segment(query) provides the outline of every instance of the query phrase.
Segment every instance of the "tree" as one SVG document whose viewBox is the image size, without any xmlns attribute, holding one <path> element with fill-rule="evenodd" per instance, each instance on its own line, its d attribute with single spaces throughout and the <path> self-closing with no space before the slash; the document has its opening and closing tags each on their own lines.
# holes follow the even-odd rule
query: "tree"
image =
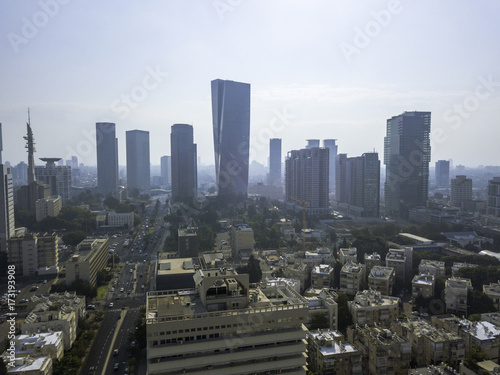
<svg viewBox="0 0 500 375">
<path fill-rule="evenodd" d="M 338 326 L 339 330 L 345 333 L 347 329 L 347 327 L 353 324 L 352 317 L 349 311 L 347 301 L 348 303 L 348 296 L 344 293 L 340 293 L 337 301 L 338 307 Z"/>
<path fill-rule="evenodd" d="M 491 312 L 495 312 L 496 310 L 493 304 L 492 299 L 482 292 L 474 289 L 469 291 L 467 297 L 467 313 L 470 314 L 486 313 Z"/>
<path fill-rule="evenodd" d="M 74 231 L 66 233 L 62 238 L 63 242 L 68 245 L 75 246 L 77 245 L 84 240 L 87 236 L 85 232 L 81 230 L 76 230 L 78 231 Z"/>
<path fill-rule="evenodd" d="M 110 195 L 104 200 L 103 204 L 107 206 L 107 207 L 111 209 L 115 209 L 120 203 L 120 201 L 119 200 L 115 198 Z"/>
<path fill-rule="evenodd" d="M 321 329 L 325 329 L 329 328 L 329 322 L 328 317 L 326 313 L 316 313 L 311 316 L 311 318 L 309 324 L 309 328 L 310 330 Z"/>
<path fill-rule="evenodd" d="M 245 273 L 249 274 L 249 282 L 251 283 L 255 283 L 259 282 L 262 278 L 262 273 L 259 260 L 255 258 L 252 253 L 249 258 L 249 261 L 247 265 L 243 267 L 239 267 L 237 270 L 238 273 Z"/>
</svg>

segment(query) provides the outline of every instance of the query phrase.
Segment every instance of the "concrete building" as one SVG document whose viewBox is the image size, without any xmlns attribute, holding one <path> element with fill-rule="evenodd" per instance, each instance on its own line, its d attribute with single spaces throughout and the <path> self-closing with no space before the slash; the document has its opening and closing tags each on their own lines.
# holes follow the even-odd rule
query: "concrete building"
<svg viewBox="0 0 500 375">
<path fill-rule="evenodd" d="M 367 253 L 364 254 L 364 259 L 363 263 L 365 264 L 367 274 L 369 274 L 373 267 L 376 266 L 380 266 L 382 265 L 381 258 L 380 254 L 379 254 L 375 252 L 371 254 Z"/>
<path fill-rule="evenodd" d="M 8 239 L 13 235 L 15 227 L 14 206 L 13 179 L 11 169 L 8 165 L 3 164 L 2 153 L 3 149 L 2 134 L 2 125 L 0 122 L 0 179 L 1 177 L 0 186 L 0 252 L 8 253 Z"/>
<path fill-rule="evenodd" d="M 16 357 L 15 362 L 15 367 L 8 367 L 8 374 L 19 375 L 52 375 L 53 371 L 53 363 L 52 359 L 48 356 L 42 356 L 38 357 Z"/>
<path fill-rule="evenodd" d="M 400 320 L 391 324 L 391 330 L 408 341 L 411 345 L 412 357 L 417 366 L 424 366 L 430 364 L 439 364 L 442 362 L 452 365 L 457 365 L 465 358 L 465 342 L 461 337 L 454 333 L 448 332 L 443 329 L 439 329 L 432 326 L 424 320 L 411 320 Z"/>
<path fill-rule="evenodd" d="M 198 244 L 197 227 L 188 227 L 186 228 L 178 229 L 178 254 L 179 258 L 190 258 L 198 256 Z"/>
<path fill-rule="evenodd" d="M 426 206 L 428 197 L 429 165 L 431 155 L 430 138 L 431 112 L 416 112 L 406 112 L 387 120 L 387 132 L 384 141 L 384 163 L 386 167 L 385 196 L 385 208 L 388 215 L 407 219 L 411 208 Z M 402 169 L 408 173 L 402 174 Z"/>
<path fill-rule="evenodd" d="M 39 158 L 46 163 L 46 166 L 35 166 L 35 175 L 37 180 L 42 182 L 50 187 L 50 196 L 61 196 L 63 204 L 71 199 L 71 166 L 56 166 L 54 163 L 62 158 Z"/>
<path fill-rule="evenodd" d="M 57 246 L 59 241 L 59 237 L 55 233 L 51 234 L 46 233 L 44 234 L 35 233 L 31 234 L 23 233 L 12 237 L 8 241 L 9 247 L 8 258 L 8 262 L 16 266 L 16 274 L 26 276 L 33 276 L 38 274 L 40 269 L 48 267 L 58 267 L 58 257 Z"/>
<path fill-rule="evenodd" d="M 323 147 L 329 149 L 329 189 L 330 193 L 335 195 L 336 183 L 336 160 L 338 151 L 338 147 L 336 144 L 336 139 L 323 139 Z"/>
<path fill-rule="evenodd" d="M 391 375 L 405 374 L 410 367 L 411 355 L 411 345 L 406 339 L 392 332 L 387 328 L 376 326 L 372 327 L 354 325 L 347 328 L 347 338 L 362 354 L 363 374 L 376 375 L 382 374 Z"/>
<path fill-rule="evenodd" d="M 51 196 L 47 198 L 43 198 L 36 201 L 36 221 L 38 222 L 42 221 L 45 217 L 54 217 L 58 215 L 61 210 L 62 206 L 62 197 L 58 195 L 54 196 Z"/>
<path fill-rule="evenodd" d="M 464 207 L 465 203 L 472 200 L 472 179 L 468 178 L 463 175 L 459 175 L 452 179 L 451 179 L 450 202 L 452 206 L 462 208 Z"/>
<path fill-rule="evenodd" d="M 311 284 L 312 288 L 318 289 L 329 288 L 333 286 L 334 270 L 330 265 L 319 265 L 313 267 L 311 274 Z"/>
<path fill-rule="evenodd" d="M 302 210 L 302 204 L 299 202 L 305 202 L 305 210 L 310 215 L 315 215 L 329 212 L 329 150 L 325 148 L 312 148 L 310 149 L 293 150 L 288 152 L 285 162 L 285 186 L 287 206 L 298 211 Z"/>
<path fill-rule="evenodd" d="M 281 171 L 282 167 L 282 140 L 279 138 L 271 138 L 269 142 L 270 151 L 269 158 L 269 166 L 268 185 L 275 186 L 282 186 L 282 175 Z"/>
<path fill-rule="evenodd" d="M 491 180 L 489 180 L 487 190 L 488 195 L 487 200 L 487 214 L 492 216 L 499 217 L 500 215 L 500 177 L 495 177 Z"/>
<path fill-rule="evenodd" d="M 250 289 L 247 274 L 239 275 L 229 269 L 198 270 L 194 277 L 196 289 L 152 292 L 148 293 L 146 303 L 147 374 L 177 375 L 184 372 L 192 374 L 246 374 L 271 372 L 280 370 L 284 373 L 306 375 L 306 348 L 305 344 L 306 332 L 303 323 L 307 320 L 308 310 L 306 301 L 297 293 L 285 286 L 279 285 L 267 288 Z"/>
<path fill-rule="evenodd" d="M 368 325 L 381 324 L 387 325 L 396 320 L 399 314 L 399 298 L 382 295 L 380 292 L 372 290 L 364 290 L 357 293 L 353 301 L 348 301 L 348 307 L 352 317 L 353 323 L 361 325 L 366 324 Z"/>
<path fill-rule="evenodd" d="M 406 247 L 403 249 L 389 249 L 385 259 L 386 267 L 393 267 L 395 271 L 396 282 L 403 282 L 409 281 L 409 279 L 412 275 L 413 251 L 412 247 Z"/>
<path fill-rule="evenodd" d="M 59 360 L 64 356 L 63 331 L 57 331 L 55 332 L 50 332 L 38 333 L 31 335 L 17 335 L 15 341 L 15 348 L 16 356 L 22 357 L 33 356 L 31 357 L 40 356 L 49 356 L 54 361 Z"/>
<path fill-rule="evenodd" d="M 500 281 L 496 282 L 498 283 L 491 283 L 488 285 L 483 285 L 483 291 L 486 295 L 492 299 L 494 306 L 497 311 L 500 311 Z"/>
<path fill-rule="evenodd" d="M 233 258 L 237 259 L 239 258 L 248 260 L 249 255 L 250 255 L 254 248 L 254 234 L 252 229 L 246 224 L 237 224 L 232 226 L 230 234 L 230 246 L 231 244 Z"/>
<path fill-rule="evenodd" d="M 193 126 L 186 124 L 174 124 L 171 128 L 171 161 L 172 195 L 173 200 L 193 199 L 197 194 L 197 146 L 193 141 Z"/>
<path fill-rule="evenodd" d="M 368 288 L 371 290 L 378 291 L 383 295 L 388 296 L 392 295 L 393 288 L 395 281 L 395 273 L 394 268 L 390 267 L 378 266 L 374 266 L 368 275 Z"/>
<path fill-rule="evenodd" d="M 450 162 L 446 160 L 438 160 L 435 164 L 435 172 L 436 186 L 439 188 L 448 188 L 450 185 Z"/>
<path fill-rule="evenodd" d="M 115 192 L 119 183 L 118 172 L 118 139 L 116 138 L 115 123 L 99 122 L 96 125 L 96 139 L 97 161 L 97 170 L 98 188 L 99 192 L 105 196 Z"/>
<path fill-rule="evenodd" d="M 342 268 L 340 274 L 340 286 L 339 290 L 344 293 L 351 295 L 355 295 L 356 293 L 360 291 L 365 279 L 365 269 L 364 265 L 348 261 Z"/>
<path fill-rule="evenodd" d="M 134 212 L 126 213 L 107 212 L 107 226 L 110 227 L 114 228 L 118 228 L 122 227 L 130 230 L 134 228 Z"/>
<path fill-rule="evenodd" d="M 329 248 L 318 248 L 314 251 L 306 251 L 305 253 L 305 257 L 304 262 L 314 264 L 331 264 L 335 263 L 335 258 L 333 257 Z"/>
<path fill-rule="evenodd" d="M 338 295 L 333 290 L 325 288 L 321 289 L 316 289 L 310 288 L 304 293 L 304 297 L 307 301 L 309 310 L 309 319 L 306 325 L 310 329 L 312 323 L 318 314 L 323 314 L 328 323 L 328 328 L 338 330 L 338 305 L 336 301 Z"/>
<path fill-rule="evenodd" d="M 430 298 L 434 296 L 435 288 L 435 276 L 431 274 L 420 274 L 414 276 L 412 280 L 412 298 L 414 299 L 420 296 L 426 298 Z"/>
<path fill-rule="evenodd" d="M 212 108 L 216 181 L 219 196 L 242 196 L 246 197 L 248 188 L 249 155 L 250 135 L 250 84 L 226 80 L 216 79 L 211 82 Z"/>
<path fill-rule="evenodd" d="M 87 238 L 80 243 L 77 247 L 77 251 L 73 255 L 66 263 L 66 284 L 68 285 L 78 279 L 88 281 L 92 286 L 96 286 L 97 273 L 101 270 L 105 268 L 109 258 L 109 242 L 108 238 L 103 239 Z"/>
<path fill-rule="evenodd" d="M 162 185 L 166 186 L 170 186 L 171 184 L 171 156 L 162 156 L 160 160 L 161 164 L 161 173 Z"/>
<path fill-rule="evenodd" d="M 353 262 L 357 262 L 357 248 L 353 247 L 354 248 L 340 248 L 339 253 L 339 257 L 340 261 L 343 265 L 347 263 L 349 261 Z"/>
<path fill-rule="evenodd" d="M 476 264 L 464 263 L 458 262 L 454 262 L 452 266 L 452 276 L 457 276 L 459 270 L 463 268 L 473 268 L 479 266 Z"/>
<path fill-rule="evenodd" d="M 160 254 L 156 269 L 156 290 L 163 290 L 188 289 L 195 287 L 193 276 L 197 270 L 201 268 L 201 265 L 198 258 L 169 258 L 167 254 Z"/>
<path fill-rule="evenodd" d="M 344 374 L 363 375 L 362 366 L 361 352 L 350 343 L 345 341 L 343 335 L 339 332 L 335 330 L 318 330 L 307 333 L 308 370 L 320 374 Z"/>
<path fill-rule="evenodd" d="M 150 145 L 149 132 L 141 130 L 131 130 L 126 132 L 126 144 L 127 178 L 127 190 L 130 195 L 136 189 L 141 193 L 148 193 L 150 189 L 151 176 L 150 175 Z"/>
<path fill-rule="evenodd" d="M 432 275 L 436 277 L 443 276 L 445 275 L 445 262 L 443 261 L 432 260 L 422 259 L 420 263 L 418 268 L 418 272 L 421 274 L 428 274 Z"/>
<path fill-rule="evenodd" d="M 298 262 L 286 265 L 284 272 L 286 278 L 297 280 L 300 282 L 300 293 L 302 294 L 310 286 L 311 280 L 311 265 L 306 263 Z"/>
<path fill-rule="evenodd" d="M 493 238 L 478 236 L 475 231 L 467 231 L 465 232 L 442 232 L 441 234 L 445 236 L 452 245 L 463 248 L 468 245 L 472 245 L 480 249 L 482 248 L 484 244 L 493 244 Z"/>
<path fill-rule="evenodd" d="M 450 311 L 459 313 L 460 312 L 467 314 L 467 301 L 468 291 L 473 289 L 470 279 L 454 277 L 453 276 L 445 281 L 445 296 L 446 312 Z"/>
</svg>

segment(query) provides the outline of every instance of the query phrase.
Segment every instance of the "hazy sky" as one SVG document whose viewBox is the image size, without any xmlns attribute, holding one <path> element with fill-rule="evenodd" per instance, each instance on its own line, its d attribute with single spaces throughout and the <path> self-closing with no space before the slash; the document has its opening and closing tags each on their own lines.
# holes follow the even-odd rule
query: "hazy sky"
<svg viewBox="0 0 500 375">
<path fill-rule="evenodd" d="M 101 121 L 116 122 L 119 141 L 119 163 L 125 165 L 125 131 L 133 129 L 149 130 L 152 164 L 158 164 L 161 156 L 170 154 L 170 127 L 175 123 L 194 124 L 194 134 L 202 164 L 213 164 L 213 147 L 210 81 L 217 78 L 251 83 L 251 158 L 267 165 L 269 137 L 283 138 L 283 157 L 289 150 L 303 148 L 307 138 L 336 138 L 340 153 L 356 156 L 375 149 L 382 161 L 386 120 L 405 111 L 432 111 L 432 164 L 439 159 L 453 159 L 455 165 L 500 165 L 500 47 L 500 2 L 496 0 L 395 0 L 387 1 L 365 0 L 303 0 L 197 0 L 127 1 L 39 0 L 39 1 L 0 1 L 0 121 L 3 125 L 3 159 L 15 164 L 27 158 L 22 137 L 26 132 L 27 107 L 31 107 L 31 122 L 36 141 L 37 157 L 60 157 L 67 159 L 76 154 L 84 164 L 95 164 L 95 123 Z"/>
</svg>

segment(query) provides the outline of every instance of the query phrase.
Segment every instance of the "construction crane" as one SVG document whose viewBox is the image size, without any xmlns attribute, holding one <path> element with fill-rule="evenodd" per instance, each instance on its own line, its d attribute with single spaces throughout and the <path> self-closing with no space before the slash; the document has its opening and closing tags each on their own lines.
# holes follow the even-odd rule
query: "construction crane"
<svg viewBox="0 0 500 375">
<path fill-rule="evenodd" d="M 306 235 L 305 228 L 306 230 L 306 208 L 310 203 L 306 201 L 300 199 L 293 196 L 290 196 L 291 199 L 296 201 L 301 204 L 302 208 L 302 237 L 303 247 L 303 251 L 305 251 Z"/>
</svg>

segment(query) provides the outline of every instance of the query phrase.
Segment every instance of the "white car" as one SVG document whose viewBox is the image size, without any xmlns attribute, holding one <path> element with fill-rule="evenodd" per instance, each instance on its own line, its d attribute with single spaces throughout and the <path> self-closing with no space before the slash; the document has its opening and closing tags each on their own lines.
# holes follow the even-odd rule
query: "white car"
<svg viewBox="0 0 500 375">
<path fill-rule="evenodd" d="M 113 308 L 114 305 L 113 302 L 110 302 L 109 304 L 109 308 Z"/>
</svg>

